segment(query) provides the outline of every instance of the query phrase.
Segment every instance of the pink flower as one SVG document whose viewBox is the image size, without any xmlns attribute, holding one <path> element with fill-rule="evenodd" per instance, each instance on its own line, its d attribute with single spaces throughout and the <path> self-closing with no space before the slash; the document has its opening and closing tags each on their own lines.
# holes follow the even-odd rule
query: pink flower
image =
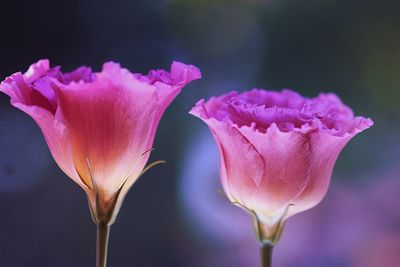
<svg viewBox="0 0 400 267">
<path fill-rule="evenodd" d="M 93 73 L 90 68 L 81 67 L 69 73 L 62 73 L 59 67 L 50 68 L 48 60 L 41 60 L 31 66 L 26 73 L 16 73 L 5 79 L 0 86 L 0 90 L 10 96 L 12 105 L 27 113 L 37 122 L 43 133 L 54 159 L 63 171 L 86 191 L 95 220 L 108 220 L 112 223 L 128 190 L 141 174 L 149 157 L 158 123 L 164 111 L 184 86 L 191 81 L 201 78 L 200 72 L 196 67 L 176 62 L 172 63 L 170 74 L 163 70 L 150 71 L 148 75 L 134 74 L 112 62 L 105 63 L 101 72 Z M 109 218 L 100 218 L 108 212 L 114 214 Z"/>
<path fill-rule="evenodd" d="M 372 120 L 361 117 L 354 117 L 352 110 L 343 104 L 335 94 L 323 94 L 311 99 L 289 90 L 276 92 L 254 89 L 240 94 L 234 92 L 205 101 L 200 100 L 190 113 L 202 119 L 209 127 L 218 145 L 220 154 L 220 175 L 223 188 L 230 201 L 243 207 L 254 214 L 261 223 L 272 228 L 290 216 L 313 207 L 321 201 L 327 191 L 334 164 L 339 154 L 349 140 L 358 133 L 372 126 Z"/>
</svg>

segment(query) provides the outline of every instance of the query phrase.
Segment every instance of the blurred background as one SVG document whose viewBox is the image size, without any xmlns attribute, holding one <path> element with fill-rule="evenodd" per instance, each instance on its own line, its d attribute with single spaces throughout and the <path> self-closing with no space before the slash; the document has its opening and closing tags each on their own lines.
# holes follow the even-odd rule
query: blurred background
<svg viewBox="0 0 400 267">
<path fill-rule="evenodd" d="M 400 143 L 400 2 L 388 0 L 302 0 L 202 0 L 140 0 L 89 0 L 45 1 L 1 0 L 0 5 L 0 80 L 17 71 L 25 71 L 30 64 L 42 58 L 50 58 L 53 65 L 61 65 L 64 72 L 87 64 L 98 71 L 104 61 L 114 60 L 133 71 L 147 73 L 149 69 L 169 68 L 171 61 L 176 60 L 195 65 L 202 69 L 203 79 L 187 86 L 165 113 L 157 133 L 151 160 L 165 159 L 168 163 L 158 166 L 147 173 L 133 186 L 112 229 L 109 254 L 109 267 L 239 267 L 258 266 L 258 249 L 248 216 L 228 202 L 221 193 L 218 175 L 218 153 L 211 135 L 205 124 L 187 113 L 197 100 L 233 90 L 243 91 L 255 87 L 276 90 L 291 88 L 311 98 L 321 91 L 337 93 L 357 114 L 373 118 L 376 125 L 352 140 L 343 151 L 336 165 L 330 189 L 322 203 L 315 208 L 289 219 L 281 241 L 275 249 L 274 266 L 395 267 L 400 265 Z M 0 94 L 0 267 L 87 267 L 95 265 L 95 226 L 91 220 L 84 192 L 57 167 L 50 154 L 39 129 L 30 117 L 10 106 L 8 96 Z"/>
</svg>

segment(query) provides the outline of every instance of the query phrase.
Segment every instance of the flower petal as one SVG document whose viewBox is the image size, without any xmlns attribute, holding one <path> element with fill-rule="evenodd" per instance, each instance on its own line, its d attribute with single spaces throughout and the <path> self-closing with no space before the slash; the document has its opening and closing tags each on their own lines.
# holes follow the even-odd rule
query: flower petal
<svg viewBox="0 0 400 267">
<path fill-rule="evenodd" d="M 209 127 L 214 136 L 220 150 L 221 176 L 221 180 L 224 190 L 232 202 L 238 202 L 244 205 L 252 194 L 256 191 L 262 179 L 264 172 L 264 163 L 263 159 L 251 142 L 237 129 L 226 124 L 211 118 L 207 118 L 206 114 L 206 110 L 202 108 L 203 101 L 200 101 L 190 113 L 202 119 Z"/>
<path fill-rule="evenodd" d="M 312 166 L 309 181 L 307 185 L 301 193 L 293 201 L 294 206 L 289 209 L 288 216 L 290 216 L 313 207 L 321 201 L 327 192 L 335 163 L 340 153 L 348 142 L 357 134 L 367 128 L 371 127 L 373 123 L 371 119 L 362 119 L 361 120 L 355 129 L 350 133 L 344 136 L 335 136 L 322 132 L 323 133 L 317 132 L 310 134 L 310 139 L 312 151 L 311 155 L 310 164 Z"/>
<path fill-rule="evenodd" d="M 114 63 L 106 63 L 101 71 L 91 83 L 73 83 L 66 85 L 59 83 L 55 84 L 62 116 L 66 126 L 69 130 L 73 148 L 73 157 L 76 168 L 87 184 L 91 184 L 88 162 L 89 161 L 97 187 L 101 192 L 108 196 L 116 192 L 121 186 L 132 174 L 138 161 L 142 157 L 142 153 L 149 149 L 147 140 L 154 121 L 155 109 L 157 102 L 156 89 L 152 86 L 139 81 L 125 69 Z"/>
<path fill-rule="evenodd" d="M 251 127 L 243 127 L 239 129 L 245 137 L 251 142 L 262 157 L 264 161 L 264 174 L 261 181 L 251 199 L 250 207 L 257 211 L 260 219 L 264 219 L 265 223 L 273 221 L 281 215 L 281 211 L 286 209 L 292 202 L 304 189 L 308 183 L 312 166 L 310 162 L 312 154 L 312 148 L 308 135 L 298 132 L 284 132 L 280 131 L 276 124 L 272 124 L 265 134 L 260 132 Z"/>
<path fill-rule="evenodd" d="M 227 193 L 230 197 L 231 201 L 245 204 L 247 203 L 251 205 L 248 200 L 255 193 L 263 178 L 264 168 L 264 163 L 263 159 L 252 144 L 252 143 L 235 128 L 220 123 L 214 120 L 209 120 L 207 123 L 212 131 L 217 142 L 221 153 L 221 180 Z"/>
<path fill-rule="evenodd" d="M 201 78 L 201 74 L 200 70 L 196 67 L 192 65 L 187 65 L 176 61 L 171 64 L 171 69 L 169 73 L 164 70 L 151 70 L 147 76 L 136 73 L 135 76 L 140 80 L 144 82 L 152 85 L 157 88 L 157 106 L 156 108 L 154 122 L 150 135 L 153 138 L 149 139 L 150 146 L 153 142 L 153 139 L 159 122 L 162 116 L 166 109 L 169 105 L 180 92 L 183 87 L 190 82 Z"/>
<path fill-rule="evenodd" d="M 49 112 L 48 111 L 36 106 L 27 106 L 21 103 L 16 103 L 14 106 L 23 111 L 29 115 L 33 118 L 40 128 L 45 138 L 46 142 L 53 157 L 55 161 L 62 171 L 72 179 L 85 190 L 87 189 L 87 186 L 81 181 L 73 163 L 72 156 L 72 149 L 69 142 L 68 137 L 69 139 L 68 131 L 63 123 L 55 119 L 54 115 Z"/>
</svg>

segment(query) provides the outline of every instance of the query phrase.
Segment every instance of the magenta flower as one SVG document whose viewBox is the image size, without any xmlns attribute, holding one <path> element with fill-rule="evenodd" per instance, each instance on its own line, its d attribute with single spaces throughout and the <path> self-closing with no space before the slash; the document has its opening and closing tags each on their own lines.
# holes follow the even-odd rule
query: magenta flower
<svg viewBox="0 0 400 267">
<path fill-rule="evenodd" d="M 87 194 L 95 223 L 112 224 L 127 192 L 143 171 L 151 151 L 157 126 L 164 111 L 184 86 L 191 81 L 201 78 L 200 72 L 196 67 L 176 62 L 172 63 L 170 74 L 163 70 L 150 71 L 148 75 L 134 74 L 112 62 L 105 63 L 101 72 L 93 73 L 90 68 L 81 67 L 69 73 L 62 73 L 59 67 L 49 68 L 49 60 L 42 60 L 31 66 L 26 73 L 15 73 L 1 83 L 0 90 L 10 96 L 13 105 L 31 116 L 41 128 L 53 157 L 61 169 L 71 178 L 84 189 Z"/>
<path fill-rule="evenodd" d="M 220 171 L 222 186 L 230 201 L 249 211 L 256 219 L 257 233 L 261 244 L 274 245 L 278 240 L 285 220 L 290 216 L 313 207 L 321 201 L 327 191 L 334 164 L 339 154 L 348 141 L 358 133 L 372 126 L 372 120 L 361 117 L 354 117 L 352 110 L 343 104 L 335 94 L 321 94 L 315 98 L 309 99 L 289 90 L 273 92 L 255 89 L 241 94 L 234 92 L 218 97 L 213 97 L 208 101 L 200 100 L 190 113 L 204 121 L 209 127 L 218 145 L 220 154 Z"/>
</svg>

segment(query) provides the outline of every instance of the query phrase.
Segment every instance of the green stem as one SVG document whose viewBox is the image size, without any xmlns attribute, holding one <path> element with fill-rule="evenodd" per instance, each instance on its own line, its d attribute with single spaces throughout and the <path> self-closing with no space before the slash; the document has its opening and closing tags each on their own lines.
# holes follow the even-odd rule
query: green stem
<svg viewBox="0 0 400 267">
<path fill-rule="evenodd" d="M 110 227 L 107 223 L 99 222 L 97 225 L 97 261 L 96 266 L 99 267 L 106 267 L 107 261 L 108 240 L 109 238 Z"/>
<path fill-rule="evenodd" d="M 273 245 L 269 244 L 263 244 L 260 249 L 261 261 L 261 267 L 271 267 L 272 265 L 272 255 Z"/>
</svg>

